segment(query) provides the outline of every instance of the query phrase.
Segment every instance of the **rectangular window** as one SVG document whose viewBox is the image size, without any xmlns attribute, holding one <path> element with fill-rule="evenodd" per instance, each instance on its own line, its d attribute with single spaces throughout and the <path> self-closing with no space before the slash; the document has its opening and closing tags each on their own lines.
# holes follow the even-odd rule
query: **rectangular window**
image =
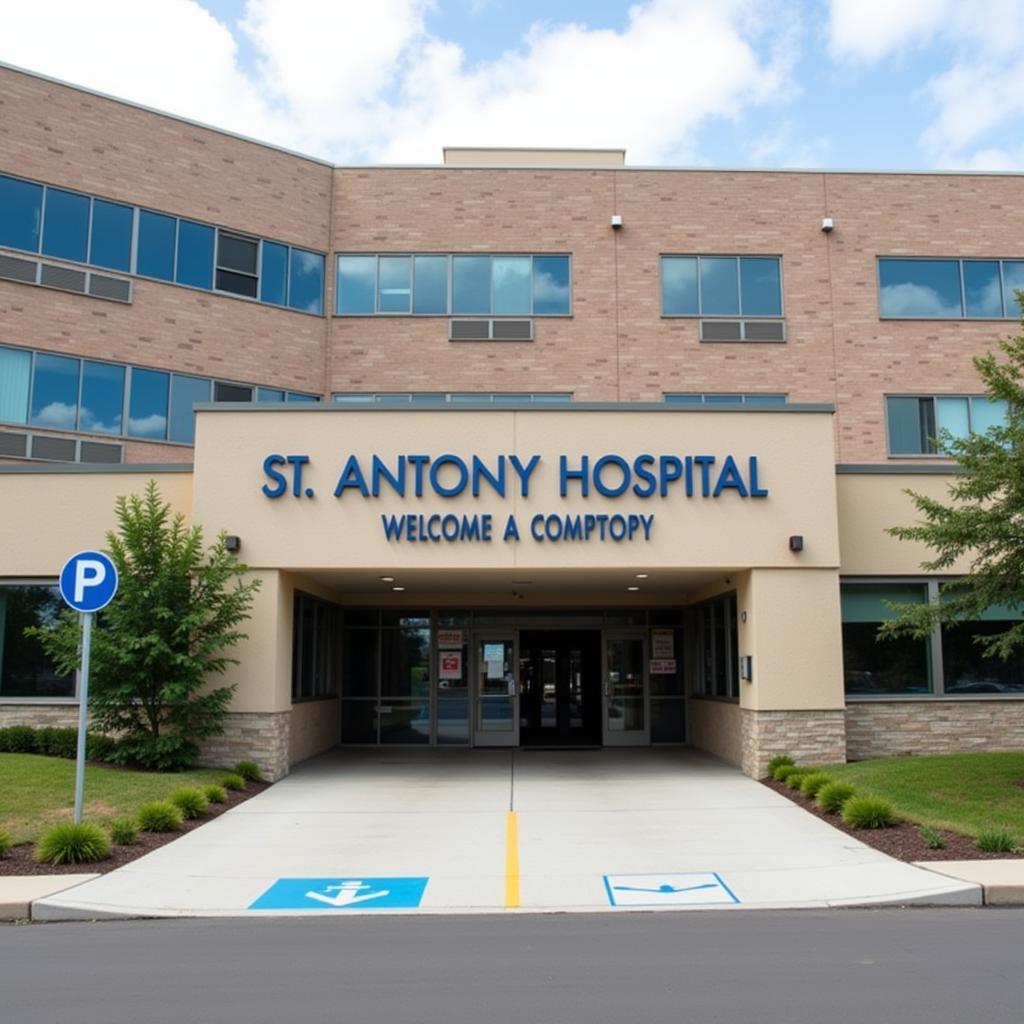
<svg viewBox="0 0 1024 1024">
<path fill-rule="evenodd" d="M 1024 261 L 1002 261 L 1002 268 L 1004 313 L 1005 318 L 1019 319 L 1022 315 L 1022 308 L 1016 297 L 1016 291 L 1024 291 Z"/>
<path fill-rule="evenodd" d="M 257 298 L 258 242 L 254 239 L 231 234 L 225 231 L 219 231 L 217 243 L 217 258 L 216 289 L 251 298 Z"/>
<path fill-rule="evenodd" d="M 777 257 L 760 256 L 661 256 L 661 296 L 663 316 L 744 317 L 782 318 L 781 260 Z"/>
<path fill-rule="evenodd" d="M 285 400 L 285 392 L 280 389 L 276 389 L 260 387 L 256 389 L 256 401 L 262 403 L 283 403 Z"/>
<path fill-rule="evenodd" d="M 208 290 L 212 288 L 214 237 L 214 229 L 210 226 L 182 219 L 179 223 L 175 279 L 177 283 Z"/>
<path fill-rule="evenodd" d="M 943 687 L 946 694 L 958 696 L 971 696 L 979 694 L 1018 694 L 1024 692 L 1024 653 L 1019 649 L 1007 660 L 997 657 L 985 657 L 975 638 L 1004 632 L 1020 623 L 1022 612 L 1000 605 L 990 607 L 979 620 L 943 625 L 941 629 L 941 646 Z"/>
<path fill-rule="evenodd" d="M 90 212 L 90 202 L 87 196 L 48 187 L 45 200 L 42 250 L 44 254 L 71 261 L 86 262 Z"/>
<path fill-rule="evenodd" d="M 339 256 L 337 263 L 337 312 L 343 315 L 366 315 L 375 313 L 376 279 L 376 256 Z"/>
<path fill-rule="evenodd" d="M 213 401 L 226 403 L 249 402 L 253 401 L 253 389 L 249 386 L 219 381 L 215 381 L 213 391 Z"/>
<path fill-rule="evenodd" d="M 174 277 L 176 234 L 177 220 L 172 217 L 141 210 L 139 214 L 138 241 L 136 264 L 136 272 L 140 275 L 166 281 L 172 281 Z"/>
<path fill-rule="evenodd" d="M 531 261 L 529 257 L 517 256 L 494 256 L 492 262 L 493 290 L 493 311 L 495 315 L 529 315 L 532 311 L 531 293 L 532 289 L 531 274 Z"/>
<path fill-rule="evenodd" d="M 130 271 L 134 212 L 131 207 L 94 198 L 92 205 L 92 214 L 88 262 L 93 265 L 124 272 Z"/>
<path fill-rule="evenodd" d="M 890 455 L 929 455 L 942 454 L 937 443 L 943 436 L 961 440 L 972 433 L 983 433 L 995 426 L 1005 426 L 1009 409 L 1004 401 L 990 399 L 986 396 L 888 396 L 885 401 Z"/>
<path fill-rule="evenodd" d="M 663 396 L 665 402 L 669 404 L 690 405 L 719 405 L 736 404 L 766 406 L 778 406 L 787 404 L 787 395 L 775 393 L 752 394 L 732 393 L 667 393 Z"/>
<path fill-rule="evenodd" d="M 71 698 L 75 696 L 75 679 L 73 675 L 60 675 L 36 638 L 25 637 L 25 630 L 31 627 L 43 627 L 53 625 L 64 605 L 56 586 L 40 585 L 2 585 L 0 589 L 0 698 Z"/>
<path fill-rule="evenodd" d="M 27 422 L 31 369 L 31 353 L 23 350 L 0 347 L 0 421 L 16 423 L 23 423 Z"/>
<path fill-rule="evenodd" d="M 409 313 L 411 309 L 411 283 L 412 263 L 411 256 L 380 256 L 378 262 L 378 311 L 382 313 Z"/>
<path fill-rule="evenodd" d="M 43 187 L 33 183 L 0 175 L 0 245 L 32 252 L 39 252 L 43 197 Z"/>
<path fill-rule="evenodd" d="M 122 423 L 124 400 L 125 368 L 119 365 L 85 360 L 83 366 L 82 387 L 78 429 L 83 431 L 119 435 L 122 431 Z"/>
<path fill-rule="evenodd" d="M 288 262 L 288 247 L 276 243 L 263 241 L 260 281 L 260 300 L 265 303 L 281 306 L 285 306 L 287 297 Z"/>
<path fill-rule="evenodd" d="M 290 255 L 290 266 L 288 304 L 290 308 L 319 315 L 323 310 L 324 256 L 321 254 L 293 248 Z"/>
<path fill-rule="evenodd" d="M 739 693 L 738 672 L 738 636 L 736 596 L 731 594 L 704 603 L 696 609 L 697 658 L 696 665 L 697 671 L 696 688 L 700 694 L 738 700 Z"/>
<path fill-rule="evenodd" d="M 130 376 L 130 387 L 128 435 L 143 439 L 166 439 L 168 422 L 168 397 L 169 373 L 138 368 L 132 368 Z"/>
<path fill-rule="evenodd" d="M 1024 285 L 1024 261 L 1005 260 L 897 258 L 881 257 L 878 262 L 880 312 L 882 317 L 935 319 L 984 318 L 1017 318 L 1021 315 L 1013 290 Z"/>
<path fill-rule="evenodd" d="M 485 315 L 491 312 L 491 258 L 487 256 L 454 256 L 452 260 L 452 312 L 457 315 Z"/>
<path fill-rule="evenodd" d="M 334 605 L 302 593 L 296 593 L 294 598 L 292 702 L 319 697 L 336 695 L 338 691 L 339 643 L 341 627 L 339 609 Z"/>
<path fill-rule="evenodd" d="M 533 315 L 569 315 L 571 311 L 570 261 L 568 256 L 533 256 Z"/>
<path fill-rule="evenodd" d="M 40 353 L 36 355 L 34 365 L 31 414 L 30 421 L 33 425 L 55 429 L 74 430 L 77 422 L 80 366 L 80 361 L 74 358 Z"/>
<path fill-rule="evenodd" d="M 318 403 L 320 400 L 319 396 L 301 393 L 287 392 L 286 397 L 286 402 L 291 403 L 301 403 L 303 404 Z"/>
<path fill-rule="evenodd" d="M 414 256 L 414 284 L 413 313 L 425 315 L 435 315 L 446 314 L 448 307 L 448 260 L 446 256 L 426 256 Z"/>
<path fill-rule="evenodd" d="M 209 379 L 178 374 L 174 374 L 172 380 L 170 411 L 169 440 L 193 445 L 195 434 L 195 414 L 193 408 L 195 403 L 210 401 L 211 383 Z"/>
<path fill-rule="evenodd" d="M 1002 316 L 1002 302 L 999 263 L 995 261 L 963 261 L 964 296 L 967 317 L 975 317 L 998 318 Z"/>
<path fill-rule="evenodd" d="M 931 645 L 927 639 L 902 638 L 880 641 L 876 637 L 878 629 L 883 622 L 896 617 L 886 604 L 918 604 L 927 602 L 927 586 L 922 583 L 894 583 L 862 584 L 841 585 L 843 651 L 846 694 L 863 695 L 925 694 L 932 692 Z"/>
</svg>

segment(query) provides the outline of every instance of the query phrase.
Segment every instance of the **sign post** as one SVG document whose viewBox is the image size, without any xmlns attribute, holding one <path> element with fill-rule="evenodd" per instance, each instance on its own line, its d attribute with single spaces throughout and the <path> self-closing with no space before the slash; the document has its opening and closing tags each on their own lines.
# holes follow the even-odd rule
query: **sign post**
<svg viewBox="0 0 1024 1024">
<path fill-rule="evenodd" d="M 61 595 L 67 605 L 81 614 L 82 630 L 82 653 L 79 694 L 79 718 L 77 742 L 74 811 L 74 823 L 81 823 L 84 792 L 84 771 L 88 717 L 88 691 L 92 629 L 94 614 L 106 606 L 113 598 L 118 588 L 118 574 L 115 566 L 107 556 L 95 551 L 82 551 L 69 558 L 60 572 L 59 587 Z"/>
</svg>

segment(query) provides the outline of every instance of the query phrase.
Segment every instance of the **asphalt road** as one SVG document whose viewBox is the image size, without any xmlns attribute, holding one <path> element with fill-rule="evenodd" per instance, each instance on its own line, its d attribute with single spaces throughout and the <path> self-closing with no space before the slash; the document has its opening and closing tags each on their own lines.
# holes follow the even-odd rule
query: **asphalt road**
<svg viewBox="0 0 1024 1024">
<path fill-rule="evenodd" d="M 1024 1013 L 1024 911 L 987 909 L 624 914 L 278 919 L 222 919 L 0 926 L 0 1020 L 8 1024 L 467 1024 L 748 1024 L 905 1024 L 1022 1023 Z"/>
</svg>

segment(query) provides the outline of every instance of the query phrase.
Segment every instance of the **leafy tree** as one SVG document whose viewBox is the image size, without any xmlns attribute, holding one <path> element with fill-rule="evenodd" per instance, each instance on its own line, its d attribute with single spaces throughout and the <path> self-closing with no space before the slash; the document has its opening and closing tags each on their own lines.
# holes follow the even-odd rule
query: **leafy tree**
<svg viewBox="0 0 1024 1024">
<path fill-rule="evenodd" d="M 990 400 L 1006 402 L 1006 423 L 959 439 L 943 431 L 938 439 L 939 451 L 956 459 L 959 465 L 946 502 L 908 490 L 923 520 L 912 526 L 893 527 L 887 531 L 899 539 L 924 543 L 935 555 L 921 565 L 928 572 L 947 572 L 961 558 L 969 559 L 969 573 L 941 585 L 939 604 L 891 605 L 897 617 L 881 626 L 878 637 L 927 636 L 936 624 L 975 621 L 992 605 L 1024 608 L 1024 333 L 998 341 L 1003 360 L 994 352 L 973 359 Z M 974 637 L 985 657 L 1009 658 L 1024 642 L 1024 620 L 1003 631 Z"/>
<path fill-rule="evenodd" d="M 116 498 L 117 533 L 107 532 L 108 551 L 120 575 L 116 598 L 98 615 L 92 643 L 89 702 L 94 726 L 121 737 L 114 760 L 160 770 L 182 770 L 194 764 L 199 754 L 198 741 L 221 733 L 234 686 L 208 687 L 207 680 L 238 661 L 225 652 L 245 636 L 238 628 L 248 617 L 259 580 L 243 580 L 248 569 L 225 549 L 223 532 L 204 554 L 201 527 L 186 528 L 183 517 L 162 500 L 155 481 L 149 481 L 144 494 Z M 80 663 L 80 628 L 78 616 L 68 610 L 53 626 L 30 629 L 62 672 L 73 672 Z"/>
</svg>

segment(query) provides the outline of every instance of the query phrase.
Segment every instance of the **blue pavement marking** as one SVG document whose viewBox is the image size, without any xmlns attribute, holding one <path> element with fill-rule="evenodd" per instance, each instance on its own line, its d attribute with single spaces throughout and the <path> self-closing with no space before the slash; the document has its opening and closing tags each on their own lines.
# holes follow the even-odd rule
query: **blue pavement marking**
<svg viewBox="0 0 1024 1024">
<path fill-rule="evenodd" d="M 629 875 L 604 875 L 603 879 L 610 905 L 615 907 L 711 905 L 716 904 L 740 904 L 740 900 L 720 876 L 715 872 L 689 872 L 677 873 Z"/>
<path fill-rule="evenodd" d="M 281 878 L 249 906 L 250 910 L 310 909 L 323 910 L 417 908 L 428 882 L 428 877 L 383 877 L 350 876 L 329 878 Z"/>
</svg>

